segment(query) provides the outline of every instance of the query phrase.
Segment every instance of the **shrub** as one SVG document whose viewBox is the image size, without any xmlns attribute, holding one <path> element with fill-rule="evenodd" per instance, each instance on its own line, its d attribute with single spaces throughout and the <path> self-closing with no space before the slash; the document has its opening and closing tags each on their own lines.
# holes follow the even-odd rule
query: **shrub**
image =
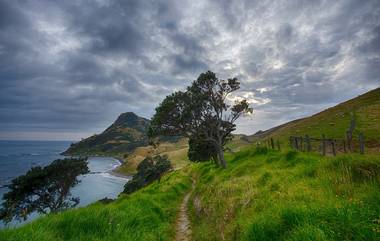
<svg viewBox="0 0 380 241">
<path fill-rule="evenodd" d="M 166 155 L 162 156 L 158 155 L 154 157 L 147 157 L 138 165 L 137 169 L 138 173 L 133 176 L 132 180 L 128 181 L 124 187 L 124 192 L 128 194 L 132 193 L 151 183 L 156 180 L 159 180 L 162 175 L 166 172 L 172 168 L 171 164 Z"/>
</svg>

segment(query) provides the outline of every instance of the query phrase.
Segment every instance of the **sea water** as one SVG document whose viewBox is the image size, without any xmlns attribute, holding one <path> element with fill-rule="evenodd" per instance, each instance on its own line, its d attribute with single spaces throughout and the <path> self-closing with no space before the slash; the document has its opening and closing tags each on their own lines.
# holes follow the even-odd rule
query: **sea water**
<svg viewBox="0 0 380 241">
<path fill-rule="evenodd" d="M 57 159 L 65 158 L 60 154 L 69 147 L 70 142 L 66 141 L 0 141 L 0 204 L 2 201 L 2 196 L 9 190 L 5 187 L 11 183 L 12 179 L 27 172 L 32 166 L 45 166 Z M 80 183 L 71 190 L 72 196 L 81 198 L 78 207 L 85 206 L 104 198 L 116 198 L 123 189 L 123 187 L 129 178 L 112 175 L 111 170 L 120 165 L 119 161 L 110 157 L 89 157 L 88 160 L 89 173 L 85 175 L 79 176 Z M 9 225 L 14 226 L 22 224 L 18 222 L 13 222 Z M 33 215 L 28 221 L 38 217 L 38 215 Z M 0 228 L 5 226 L 0 221 Z"/>
</svg>

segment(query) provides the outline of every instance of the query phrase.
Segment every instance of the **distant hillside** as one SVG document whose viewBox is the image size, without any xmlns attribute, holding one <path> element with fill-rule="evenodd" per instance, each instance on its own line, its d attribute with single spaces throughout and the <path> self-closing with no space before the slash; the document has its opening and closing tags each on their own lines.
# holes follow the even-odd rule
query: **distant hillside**
<svg viewBox="0 0 380 241">
<path fill-rule="evenodd" d="M 103 132 L 100 134 L 92 136 L 71 145 L 69 149 L 64 152 L 65 155 L 93 155 L 97 154 L 101 155 L 108 154 L 116 154 L 133 151 L 136 147 L 145 146 L 148 144 L 148 139 L 146 135 L 146 131 L 149 125 L 149 120 L 138 116 L 132 112 L 127 112 L 120 115 L 114 123 Z"/>
<path fill-rule="evenodd" d="M 342 103 L 334 107 L 325 110 L 309 117 L 296 120 L 287 123 L 270 129 L 265 131 L 261 131 L 249 137 L 251 141 L 270 138 L 277 138 L 285 142 L 288 140 L 289 136 L 294 135 L 300 136 L 307 134 L 314 137 L 319 137 L 324 133 L 327 137 L 336 138 L 343 138 L 350 125 L 351 120 L 354 119 L 356 124 L 354 135 L 357 136 L 359 132 L 363 132 L 366 140 L 366 144 L 370 147 L 380 147 L 380 87 L 355 98 Z"/>
</svg>

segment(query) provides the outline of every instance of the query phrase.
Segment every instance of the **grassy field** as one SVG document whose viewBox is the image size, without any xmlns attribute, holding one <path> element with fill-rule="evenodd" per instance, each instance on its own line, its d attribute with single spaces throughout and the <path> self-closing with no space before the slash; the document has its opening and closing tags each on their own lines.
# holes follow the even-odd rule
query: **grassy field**
<svg viewBox="0 0 380 241">
<path fill-rule="evenodd" d="M 110 204 L 96 203 L 85 208 L 81 208 L 43 217 L 20 228 L 0 231 L 0 241 L 36 240 L 82 240 L 173 240 L 174 236 L 176 215 L 183 197 L 190 189 L 192 175 L 197 181 L 189 203 L 189 207 L 192 224 L 193 241 L 225 240 L 380 240 L 380 159 L 378 155 L 340 155 L 336 157 L 322 157 L 318 155 L 285 151 L 281 152 L 248 146 L 235 153 L 227 153 L 228 169 L 217 168 L 211 163 L 192 164 L 183 169 L 172 172 L 163 177 L 161 181 L 157 182 L 129 196 L 124 195 Z"/>
<path fill-rule="evenodd" d="M 131 195 L 127 195 L 122 196 L 115 201 L 108 204 L 96 203 L 84 208 L 80 208 L 56 214 L 48 215 L 16 229 L 4 230 L 0 230 L 0 241 L 62 241 L 66 240 L 81 241 L 90 241 L 111 240 L 116 241 L 123 240 L 127 241 L 156 240 L 172 240 L 175 235 L 173 225 L 180 202 L 181 203 L 183 195 L 188 190 L 191 185 L 191 180 L 188 174 L 183 171 L 179 171 L 170 173 L 161 179 L 160 183 L 156 182 L 149 186 Z"/>
<path fill-rule="evenodd" d="M 251 138 L 251 140 L 274 138 L 282 142 L 282 152 L 259 148 L 240 136 L 235 136 L 232 142 L 227 145 L 226 157 L 228 164 L 227 169 L 221 169 L 210 163 L 190 163 L 187 158 L 187 141 L 183 139 L 175 143 L 162 143 L 156 150 L 151 146 L 139 147 L 131 153 L 125 153 L 119 157 L 126 161 L 117 171 L 126 174 L 134 173 L 139 162 L 149 155 L 167 154 L 176 170 L 164 176 L 161 180 L 131 195 L 123 195 L 113 202 L 108 204 L 96 203 L 89 206 L 43 217 L 19 228 L 0 231 L 0 241 L 56 241 L 73 240 L 77 241 L 124 240 L 174 240 L 176 216 L 185 193 L 190 190 L 192 176 L 197 182 L 190 198 L 189 207 L 192 224 L 193 241 L 246 240 L 316 240 L 380 240 L 380 88 L 307 118 L 286 124 Z M 327 156 L 323 157 L 317 153 L 305 153 L 290 151 L 288 145 L 289 136 L 306 134 L 319 137 L 322 133 L 329 137 L 342 138 L 353 116 L 357 125 L 354 135 L 363 131 L 366 139 L 366 155 L 340 153 L 337 157 Z"/>
<path fill-rule="evenodd" d="M 318 155 L 298 153 L 292 151 L 282 152 L 271 151 L 249 147 L 235 154 L 228 155 L 228 170 L 219 169 L 208 163 L 195 165 L 193 170 L 194 175 L 198 175 L 198 180 L 191 204 L 193 229 L 193 238 L 200 241 L 217 240 L 380 240 L 380 160 L 379 156 L 342 155 L 337 157 L 322 157 Z"/>
<path fill-rule="evenodd" d="M 136 148 L 132 153 L 128 154 L 125 158 L 121 158 L 124 162 L 116 171 L 122 174 L 129 175 L 134 174 L 139 163 L 147 156 L 152 155 L 152 156 L 157 155 L 167 155 L 172 164 L 174 169 L 179 169 L 184 167 L 189 164 L 187 156 L 188 147 L 187 140 L 183 138 L 177 142 L 163 142 L 155 149 L 151 145 Z"/>
<path fill-rule="evenodd" d="M 307 134 L 313 137 L 319 138 L 323 133 L 329 138 L 344 138 L 349 127 L 351 119 L 355 119 L 356 125 L 354 133 L 354 141 L 357 140 L 359 132 L 363 132 L 366 140 L 366 146 L 371 149 L 371 152 L 380 153 L 380 87 L 355 98 L 311 116 L 303 119 L 291 122 L 285 124 L 267 131 L 259 135 L 250 137 L 251 140 L 275 138 L 280 140 L 282 144 L 287 144 L 290 136 L 303 136 Z"/>
</svg>

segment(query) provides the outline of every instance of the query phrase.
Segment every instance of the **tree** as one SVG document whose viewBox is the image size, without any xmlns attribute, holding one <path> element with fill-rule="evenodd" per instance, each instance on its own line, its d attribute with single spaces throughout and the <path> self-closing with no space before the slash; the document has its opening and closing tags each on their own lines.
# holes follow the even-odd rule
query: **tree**
<svg viewBox="0 0 380 241">
<path fill-rule="evenodd" d="M 203 143 L 204 141 L 213 146 L 218 164 L 225 168 L 226 164 L 223 153 L 226 142 L 230 140 L 232 131 L 234 131 L 236 126 L 234 123 L 243 113 L 251 113 L 252 109 L 246 100 L 236 101 L 234 105 L 230 106 L 227 102 L 227 96 L 240 88 L 240 84 L 236 78 L 225 80 L 218 79 L 213 72 L 209 71 L 201 74 L 185 91 L 178 91 L 166 97 L 156 109 L 156 112 L 151 121 L 148 133 L 149 137 L 152 138 L 162 135 L 169 135 L 186 137 L 198 143 Z"/>
<path fill-rule="evenodd" d="M 11 183 L 8 187 L 10 191 L 4 194 L 3 199 L 4 201 L 0 210 L 0 219 L 7 223 L 14 219 L 21 220 L 26 220 L 30 213 L 36 212 L 45 214 L 51 212 L 55 212 L 76 206 L 79 202 L 79 197 L 71 197 L 70 189 L 79 183 L 78 176 L 89 172 L 87 165 L 87 160 L 82 158 L 68 158 L 66 159 L 60 159 L 56 160 L 46 167 L 33 167 L 25 174 L 13 179 Z"/>
<path fill-rule="evenodd" d="M 156 180 L 160 180 L 161 176 L 172 168 L 171 164 L 166 155 L 162 156 L 158 155 L 154 157 L 148 156 L 144 160 L 140 162 L 137 168 L 137 172 L 130 181 L 127 182 L 124 187 L 124 192 L 128 194 L 132 193 L 151 183 Z"/>
</svg>

